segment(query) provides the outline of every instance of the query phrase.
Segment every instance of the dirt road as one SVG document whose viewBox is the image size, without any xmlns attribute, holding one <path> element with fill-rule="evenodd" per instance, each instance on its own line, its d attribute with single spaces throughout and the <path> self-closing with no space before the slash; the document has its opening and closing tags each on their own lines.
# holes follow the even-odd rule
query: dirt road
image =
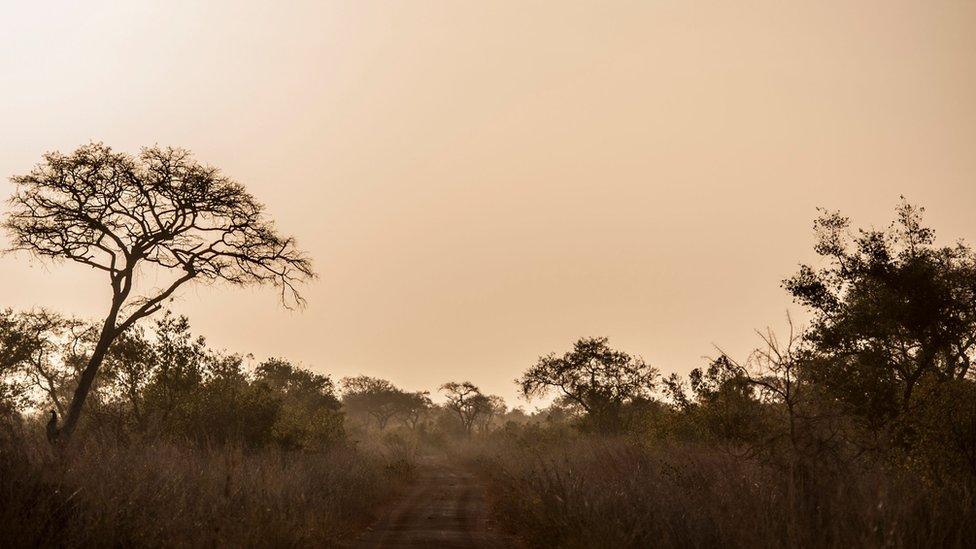
<svg viewBox="0 0 976 549">
<path fill-rule="evenodd" d="M 426 459 L 420 466 L 413 484 L 380 518 L 372 527 L 346 546 L 354 548 L 491 548 L 518 547 L 515 541 L 493 528 L 489 520 L 484 487 L 474 475 L 449 464 L 442 460 Z"/>
</svg>

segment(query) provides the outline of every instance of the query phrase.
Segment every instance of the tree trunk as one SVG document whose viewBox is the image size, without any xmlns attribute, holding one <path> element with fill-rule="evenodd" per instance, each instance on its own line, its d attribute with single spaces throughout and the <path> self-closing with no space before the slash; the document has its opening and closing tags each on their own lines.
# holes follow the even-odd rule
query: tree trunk
<svg viewBox="0 0 976 549">
<path fill-rule="evenodd" d="M 96 345 L 89 360 L 80 377 L 62 426 L 58 430 L 58 440 L 67 441 L 75 430 L 86 400 L 102 362 L 115 337 L 116 323 L 120 305 L 114 303 L 104 323 Z"/>
</svg>

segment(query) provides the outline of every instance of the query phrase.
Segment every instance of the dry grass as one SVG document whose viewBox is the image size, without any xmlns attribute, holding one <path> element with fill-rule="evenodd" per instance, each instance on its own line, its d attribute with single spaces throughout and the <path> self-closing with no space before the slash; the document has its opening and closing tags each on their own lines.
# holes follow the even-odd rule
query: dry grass
<svg viewBox="0 0 976 549">
<path fill-rule="evenodd" d="M 347 448 L 324 453 L 305 453 L 220 447 L 200 449 L 168 444 L 123 446 L 104 442 L 91 442 L 56 453 L 44 442 L 30 439 L 1 445 L 0 460 L 0 538 L 5 546 L 175 546 L 198 547 L 229 546 L 330 546 L 370 519 L 375 507 L 397 489 L 401 476 L 386 467 L 383 459 Z"/>
<path fill-rule="evenodd" d="M 976 546 L 976 513 L 972 491 L 960 486 L 933 486 L 905 473 L 888 470 L 863 470 L 846 477 L 798 476 L 792 484 L 788 473 L 706 448 L 642 448 L 622 440 L 581 439 L 547 444 L 504 443 L 483 449 L 480 458 L 486 466 L 494 508 L 502 522 L 533 546 L 544 547 L 966 547 Z"/>
</svg>

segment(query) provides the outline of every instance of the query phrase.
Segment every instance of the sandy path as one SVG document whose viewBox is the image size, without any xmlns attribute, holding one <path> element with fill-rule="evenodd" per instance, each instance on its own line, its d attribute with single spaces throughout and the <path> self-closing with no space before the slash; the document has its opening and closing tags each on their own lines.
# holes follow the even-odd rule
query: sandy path
<svg viewBox="0 0 976 549">
<path fill-rule="evenodd" d="M 492 528 L 489 520 L 484 487 L 474 475 L 440 460 L 425 460 L 420 466 L 413 484 L 381 517 L 376 523 L 359 537 L 345 546 L 355 548 L 426 548 L 443 547 L 466 548 L 487 548 L 518 547 L 513 540 Z"/>
</svg>

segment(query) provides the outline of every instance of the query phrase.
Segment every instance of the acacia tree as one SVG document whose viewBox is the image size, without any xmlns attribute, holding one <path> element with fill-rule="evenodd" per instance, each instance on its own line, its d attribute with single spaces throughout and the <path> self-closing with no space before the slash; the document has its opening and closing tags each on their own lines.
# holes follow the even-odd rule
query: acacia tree
<svg viewBox="0 0 976 549">
<path fill-rule="evenodd" d="M 485 398 L 478 387 L 470 382 L 449 382 L 442 385 L 439 389 L 444 392 L 447 400 L 446 407 L 455 413 L 461 422 L 466 434 L 470 435 L 476 420 L 485 413 Z"/>
<path fill-rule="evenodd" d="M 270 283 L 280 288 L 284 305 L 303 304 L 297 284 L 314 276 L 310 260 L 291 238 L 280 235 L 260 204 L 240 184 L 222 175 L 217 168 L 197 163 L 185 149 L 145 147 L 137 157 L 115 151 L 99 142 L 80 147 L 72 153 L 49 152 L 30 173 L 11 178 L 17 189 L 9 201 L 11 208 L 3 224 L 13 243 L 11 251 L 25 251 L 44 259 L 75 261 L 107 275 L 111 290 L 111 302 L 58 434 L 67 439 L 74 431 L 93 383 L 111 344 L 137 321 L 160 310 L 181 285 L 195 279 L 239 285 Z M 136 281 L 147 268 L 173 274 L 168 285 L 143 293 L 136 290 Z"/>
<path fill-rule="evenodd" d="M 639 358 L 611 349 L 606 338 L 582 338 L 574 344 L 573 350 L 560 357 L 553 354 L 542 357 L 516 381 L 526 399 L 555 392 L 564 399 L 577 405 L 585 411 L 587 419 L 596 430 L 603 432 L 615 432 L 625 427 L 624 409 L 628 405 L 650 398 L 659 372 Z"/>
</svg>

